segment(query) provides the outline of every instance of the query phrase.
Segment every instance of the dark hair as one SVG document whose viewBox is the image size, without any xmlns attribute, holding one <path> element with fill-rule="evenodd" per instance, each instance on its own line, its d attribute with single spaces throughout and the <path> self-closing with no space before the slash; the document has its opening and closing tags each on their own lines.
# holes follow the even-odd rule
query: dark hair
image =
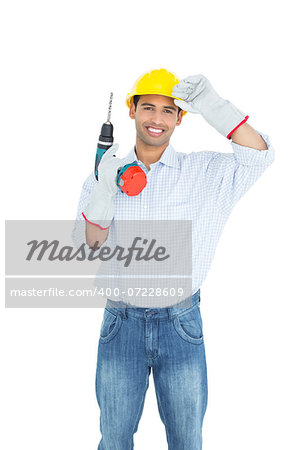
<svg viewBox="0 0 300 450">
<path fill-rule="evenodd" d="M 135 110 L 137 108 L 137 104 L 140 98 L 140 95 L 136 95 L 134 96 L 133 97 L 133 102 L 135 106 Z M 178 110 L 177 117 L 179 114 L 182 109 L 178 107 Z"/>
</svg>

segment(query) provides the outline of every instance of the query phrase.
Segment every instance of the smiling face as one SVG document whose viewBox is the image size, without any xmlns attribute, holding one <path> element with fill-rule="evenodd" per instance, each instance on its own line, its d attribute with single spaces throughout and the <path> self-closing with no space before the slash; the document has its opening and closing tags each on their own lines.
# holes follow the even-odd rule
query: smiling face
<svg viewBox="0 0 300 450">
<path fill-rule="evenodd" d="M 158 147 L 169 143 L 170 138 L 176 126 L 180 125 L 182 118 L 182 110 L 177 116 L 178 108 L 174 103 L 174 98 L 163 96 L 163 95 L 150 94 L 148 95 L 141 95 L 138 101 L 136 110 L 133 103 L 130 105 L 129 116 L 135 120 L 137 136 L 144 144 Z"/>
</svg>

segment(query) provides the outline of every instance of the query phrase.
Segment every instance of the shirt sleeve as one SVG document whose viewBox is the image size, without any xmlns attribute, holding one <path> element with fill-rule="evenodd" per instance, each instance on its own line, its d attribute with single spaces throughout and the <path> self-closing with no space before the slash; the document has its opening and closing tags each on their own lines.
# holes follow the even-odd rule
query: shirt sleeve
<svg viewBox="0 0 300 450">
<path fill-rule="evenodd" d="M 264 140 L 267 146 L 267 150 L 260 150 L 249 147 L 239 145 L 231 141 L 233 153 L 209 152 L 211 156 L 206 167 L 206 181 L 208 190 L 216 208 L 224 214 L 229 214 L 232 209 L 238 201 L 249 189 L 263 173 L 273 162 L 275 152 L 268 135 L 256 130 Z"/>
<path fill-rule="evenodd" d="M 91 173 L 86 179 L 84 183 L 83 184 L 81 193 L 78 205 L 77 212 L 76 220 L 84 220 L 84 218 L 82 215 L 82 213 L 87 205 L 88 205 L 91 194 L 93 190 L 97 183 L 96 179 L 93 173 Z"/>
<path fill-rule="evenodd" d="M 86 179 L 83 184 L 77 210 L 77 213 L 72 234 L 72 240 L 76 248 L 78 248 L 84 244 L 85 254 L 88 254 L 91 250 L 86 241 L 86 222 L 82 214 L 82 213 L 89 202 L 91 194 L 93 190 L 97 183 L 94 173 L 91 173 Z M 94 252 L 96 257 L 101 249 L 99 247 L 98 252 Z"/>
<path fill-rule="evenodd" d="M 84 249 L 84 254 L 87 258 L 92 251 L 93 258 L 98 258 L 102 250 L 102 246 L 97 250 L 93 250 L 86 242 L 86 221 L 81 213 L 84 211 L 90 200 L 91 195 L 98 182 L 95 177 L 94 172 L 92 172 L 86 179 L 83 184 L 78 204 L 77 213 L 72 232 L 72 239 L 73 243 L 77 249 L 80 247 Z M 112 246 L 113 244 L 112 232 L 111 228 L 113 228 L 112 223 L 109 230 L 108 236 L 105 241 L 105 246 Z M 114 223 L 114 217 L 111 222 Z M 93 285 L 98 286 L 97 283 Z"/>
</svg>

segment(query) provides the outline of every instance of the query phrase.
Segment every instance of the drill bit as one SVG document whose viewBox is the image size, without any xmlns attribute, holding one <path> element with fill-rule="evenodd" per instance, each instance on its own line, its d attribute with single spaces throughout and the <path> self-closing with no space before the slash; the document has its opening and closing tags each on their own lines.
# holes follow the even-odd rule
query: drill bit
<svg viewBox="0 0 300 450">
<path fill-rule="evenodd" d="M 108 111 L 107 122 L 110 122 L 111 112 L 112 104 L 113 92 L 111 92 L 110 95 L 109 106 Z"/>
</svg>

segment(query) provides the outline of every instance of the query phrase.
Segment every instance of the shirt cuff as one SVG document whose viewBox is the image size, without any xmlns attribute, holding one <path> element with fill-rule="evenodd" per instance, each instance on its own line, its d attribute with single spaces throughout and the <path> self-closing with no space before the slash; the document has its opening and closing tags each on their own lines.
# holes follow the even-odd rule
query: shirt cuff
<svg viewBox="0 0 300 450">
<path fill-rule="evenodd" d="M 275 153 L 274 148 L 271 143 L 268 135 L 256 130 L 259 135 L 263 138 L 267 146 L 267 150 L 260 150 L 240 145 L 232 141 L 231 142 L 234 153 L 239 163 L 243 165 L 253 166 L 258 165 L 267 165 L 271 164 L 274 160 Z"/>
</svg>

